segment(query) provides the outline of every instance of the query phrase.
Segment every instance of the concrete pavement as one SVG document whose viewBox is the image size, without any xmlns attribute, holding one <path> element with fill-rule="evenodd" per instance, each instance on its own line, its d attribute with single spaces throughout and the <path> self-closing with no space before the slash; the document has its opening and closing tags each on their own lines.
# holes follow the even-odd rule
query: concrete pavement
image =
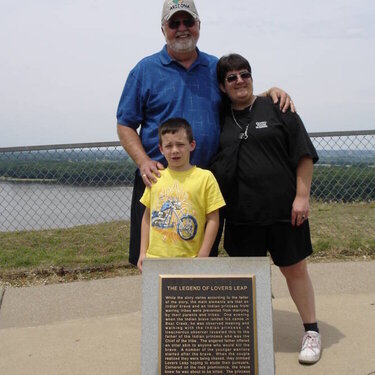
<svg viewBox="0 0 375 375">
<path fill-rule="evenodd" d="M 0 289 L 0 340 L 0 375 L 63 375 L 67 374 L 134 375 L 140 374 L 141 303 L 141 276 L 117 278 L 34 287 Z M 276 375 L 303 374 L 375 375 L 375 261 L 365 262 L 317 263 L 308 264 L 315 288 L 317 311 L 324 349 L 320 362 L 312 366 L 298 365 L 297 358 L 303 331 L 297 311 L 289 296 L 285 281 L 277 268 L 272 267 L 273 310 L 276 368 Z"/>
</svg>

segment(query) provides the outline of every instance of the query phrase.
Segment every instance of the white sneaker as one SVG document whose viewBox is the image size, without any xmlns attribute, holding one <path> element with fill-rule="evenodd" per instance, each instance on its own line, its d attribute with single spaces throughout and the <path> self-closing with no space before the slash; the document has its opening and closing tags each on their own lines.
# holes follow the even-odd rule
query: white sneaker
<svg viewBox="0 0 375 375">
<path fill-rule="evenodd" d="M 299 363 L 311 364 L 315 363 L 320 360 L 321 352 L 321 337 L 319 333 L 314 331 L 307 331 L 304 336 L 302 340 L 302 347 L 299 356 Z"/>
</svg>

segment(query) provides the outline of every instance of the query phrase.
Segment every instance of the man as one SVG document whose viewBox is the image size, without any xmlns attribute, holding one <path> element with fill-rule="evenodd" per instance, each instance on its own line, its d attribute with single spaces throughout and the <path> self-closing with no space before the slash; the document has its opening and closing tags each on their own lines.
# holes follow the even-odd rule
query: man
<svg viewBox="0 0 375 375">
<path fill-rule="evenodd" d="M 216 77 L 217 58 L 202 52 L 196 47 L 200 32 L 200 19 L 193 0 L 165 0 L 162 11 L 161 28 L 167 43 L 160 52 L 143 59 L 134 67 L 127 78 L 117 111 L 117 132 L 122 145 L 138 167 L 135 177 L 131 211 L 131 228 L 129 252 L 129 262 L 136 266 L 139 256 L 141 223 L 144 207 L 139 201 L 143 193 L 145 185 L 150 186 L 160 175 L 158 171 L 166 166 L 166 161 L 158 149 L 158 126 L 173 117 L 183 117 L 191 124 L 196 142 L 196 147 L 191 157 L 191 163 L 202 168 L 207 168 L 211 159 L 218 149 L 220 126 L 219 116 L 221 96 Z M 280 96 L 280 105 L 285 109 L 289 107 L 290 99 L 286 93 L 275 88 L 260 95 L 270 95 L 276 103 Z M 214 246 L 211 255 L 217 255 L 217 246 Z M 140 134 L 136 131 L 140 125 Z"/>
</svg>

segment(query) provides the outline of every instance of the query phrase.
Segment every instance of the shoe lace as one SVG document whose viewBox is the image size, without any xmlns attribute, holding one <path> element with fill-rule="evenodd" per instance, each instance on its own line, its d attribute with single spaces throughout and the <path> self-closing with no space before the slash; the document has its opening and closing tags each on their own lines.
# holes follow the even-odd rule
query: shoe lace
<svg viewBox="0 0 375 375">
<path fill-rule="evenodd" d="M 318 340 L 318 336 L 312 335 L 308 333 L 307 333 L 304 338 L 303 344 L 302 346 L 302 350 L 309 349 L 310 349 L 313 351 L 314 351 L 319 348 Z"/>
</svg>

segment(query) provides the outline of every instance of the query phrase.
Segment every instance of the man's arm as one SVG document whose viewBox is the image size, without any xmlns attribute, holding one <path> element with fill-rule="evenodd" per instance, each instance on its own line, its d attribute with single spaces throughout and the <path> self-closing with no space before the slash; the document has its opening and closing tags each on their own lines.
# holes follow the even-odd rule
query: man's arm
<svg viewBox="0 0 375 375">
<path fill-rule="evenodd" d="M 133 160 L 139 168 L 141 175 L 146 186 L 151 186 L 152 183 L 157 181 L 157 178 L 154 176 L 160 177 L 159 169 L 164 169 L 163 165 L 159 162 L 153 160 L 149 158 L 145 151 L 138 134 L 134 129 L 123 125 L 117 124 L 117 132 L 121 143 L 125 150 L 128 154 Z"/>
<path fill-rule="evenodd" d="M 199 257 L 208 257 L 210 253 L 212 247 L 216 238 L 219 226 L 219 210 L 214 210 L 213 212 L 209 213 L 206 217 L 206 224 L 203 242 L 199 251 L 198 256 Z"/>
<path fill-rule="evenodd" d="M 296 112 L 296 109 L 292 100 L 291 99 L 290 95 L 281 89 L 276 87 L 271 88 L 265 92 L 257 95 L 260 96 L 270 96 L 275 104 L 276 103 L 280 100 L 280 110 L 285 113 L 289 107 L 291 107 L 290 108 L 292 112 Z"/>
<path fill-rule="evenodd" d="M 313 160 L 309 157 L 305 156 L 300 159 L 297 167 L 296 174 L 297 181 L 296 184 L 296 196 L 293 203 L 291 216 L 292 226 L 299 226 L 308 218 L 309 212 L 309 207 L 310 191 L 312 179 L 313 171 Z"/>
<path fill-rule="evenodd" d="M 146 206 L 142 220 L 141 227 L 141 236 L 140 253 L 138 261 L 137 266 L 142 273 L 142 270 L 143 262 L 146 256 L 147 250 L 149 245 L 150 223 L 150 209 Z"/>
</svg>

